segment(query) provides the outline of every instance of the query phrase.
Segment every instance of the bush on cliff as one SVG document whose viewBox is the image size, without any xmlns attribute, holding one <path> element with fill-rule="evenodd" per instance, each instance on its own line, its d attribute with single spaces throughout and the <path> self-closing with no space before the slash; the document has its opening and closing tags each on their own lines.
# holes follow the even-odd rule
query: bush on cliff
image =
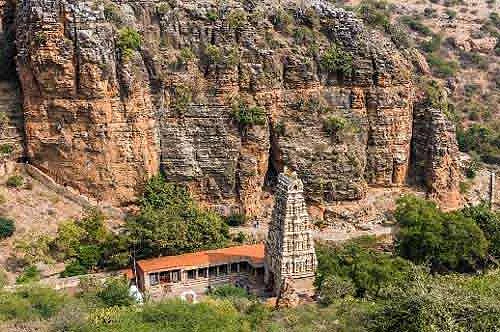
<svg viewBox="0 0 500 332">
<path fill-rule="evenodd" d="M 15 230 L 15 224 L 13 220 L 4 217 L 0 217 L 0 240 L 7 238 L 13 235 L 13 234 Z"/>
<path fill-rule="evenodd" d="M 239 101 L 233 105 L 233 114 L 234 118 L 238 123 L 242 127 L 257 125 L 264 125 L 266 121 L 266 114 L 264 110 L 260 107 L 256 106 L 248 106 L 244 101 Z"/>
<path fill-rule="evenodd" d="M 130 27 L 125 27 L 120 29 L 117 43 L 118 48 L 119 48 L 124 59 L 130 58 L 134 53 L 136 51 L 140 49 L 142 42 L 141 36 L 138 31 Z"/>
<path fill-rule="evenodd" d="M 342 47 L 336 44 L 332 44 L 329 49 L 324 52 L 321 59 L 321 65 L 324 70 L 330 73 L 340 73 L 345 76 L 351 76 L 353 68 L 352 65 L 353 59 L 351 54 L 343 49 Z"/>
</svg>

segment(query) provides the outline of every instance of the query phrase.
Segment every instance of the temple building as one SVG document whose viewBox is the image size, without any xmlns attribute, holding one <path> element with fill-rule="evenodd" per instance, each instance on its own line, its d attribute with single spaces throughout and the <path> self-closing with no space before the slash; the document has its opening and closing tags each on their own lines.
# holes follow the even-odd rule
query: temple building
<svg viewBox="0 0 500 332">
<path fill-rule="evenodd" d="M 143 291 L 147 291 L 152 298 L 159 298 L 173 296 L 181 296 L 187 292 L 202 295 L 212 288 L 226 284 L 231 284 L 246 288 L 250 293 L 261 294 L 265 291 L 264 276 L 264 244 L 256 245 L 246 245 L 221 249 L 204 251 L 193 253 L 142 260 L 137 263 L 137 276 L 139 288 Z"/>
<path fill-rule="evenodd" d="M 246 245 L 179 255 L 162 257 L 138 261 L 136 265 L 136 273 L 139 289 L 154 298 L 181 296 L 188 293 L 195 297 L 204 294 L 209 290 L 225 284 L 231 284 L 245 288 L 251 293 L 262 296 L 269 295 L 277 295 L 285 279 L 293 281 L 295 288 L 299 292 L 306 292 L 312 290 L 317 263 L 310 221 L 303 196 L 303 184 L 295 173 L 279 174 L 274 208 L 267 239 L 265 244 Z"/>
<path fill-rule="evenodd" d="M 317 264 L 312 231 L 312 227 L 303 195 L 303 186 L 302 182 L 295 173 L 287 174 L 283 173 L 278 176 L 278 182 L 273 213 L 265 246 L 265 283 L 273 289 L 276 295 L 285 279 L 291 279 L 297 291 L 305 291 L 312 290 Z"/>
</svg>

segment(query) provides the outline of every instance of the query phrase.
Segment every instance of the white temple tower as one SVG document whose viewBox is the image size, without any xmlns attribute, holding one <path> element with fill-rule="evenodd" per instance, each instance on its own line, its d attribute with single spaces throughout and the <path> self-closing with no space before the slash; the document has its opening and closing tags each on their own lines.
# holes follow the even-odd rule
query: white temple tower
<svg viewBox="0 0 500 332">
<path fill-rule="evenodd" d="M 265 283 L 277 293 L 285 279 L 291 279 L 297 292 L 313 291 L 313 284 L 317 267 L 317 259 L 315 253 L 311 222 L 307 210 L 303 195 L 303 185 L 296 173 L 284 172 L 279 175 L 274 208 L 265 247 Z"/>
</svg>

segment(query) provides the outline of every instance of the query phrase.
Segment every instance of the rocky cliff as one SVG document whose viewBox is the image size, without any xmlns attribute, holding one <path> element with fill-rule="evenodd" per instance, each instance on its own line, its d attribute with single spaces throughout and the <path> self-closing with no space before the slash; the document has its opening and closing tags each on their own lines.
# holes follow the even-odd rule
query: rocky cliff
<svg viewBox="0 0 500 332">
<path fill-rule="evenodd" d="M 15 50 L 14 44 L 15 40 L 15 10 L 8 4 L 3 1 L 0 1 L 0 34 L 0 67 L 2 68 L 0 72 L 0 160 L 20 160 L 24 155 L 24 132 L 23 111 L 21 105 L 21 100 L 14 62 Z M 1 167 L 0 174 L 3 174 L 3 167 Z"/>
<path fill-rule="evenodd" d="M 308 200 L 317 205 L 344 200 L 355 200 L 365 197 L 368 186 L 399 186 L 405 183 L 409 168 L 413 127 L 432 126 L 432 136 L 425 144 L 439 144 L 437 137 L 450 133 L 446 125 L 433 125 L 439 116 L 413 116 L 414 88 L 410 77 L 411 67 L 389 41 L 376 31 L 365 28 L 352 14 L 323 1 L 248 1 L 121 1 L 25 0 L 19 6 L 17 16 L 17 66 L 23 94 L 27 158 L 59 181 L 100 199 L 121 203 L 131 202 L 146 178 L 162 169 L 170 181 L 186 183 L 200 199 L 220 208 L 226 213 L 239 209 L 252 216 L 260 216 L 264 188 L 272 185 L 276 174 L 286 166 L 296 171 L 304 182 Z M 418 154 L 432 169 L 442 167 L 436 153 L 451 153 L 435 147 Z M 432 190 L 442 190 L 446 185 L 432 186 L 440 181 L 440 171 L 426 172 Z"/>
</svg>

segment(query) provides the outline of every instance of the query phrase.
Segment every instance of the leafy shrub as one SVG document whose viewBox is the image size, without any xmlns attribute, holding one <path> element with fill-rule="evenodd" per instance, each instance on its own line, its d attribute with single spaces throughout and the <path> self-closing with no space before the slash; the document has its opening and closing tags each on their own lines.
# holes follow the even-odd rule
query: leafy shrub
<svg viewBox="0 0 500 332">
<path fill-rule="evenodd" d="M 264 125 L 266 122 L 266 115 L 265 111 L 261 108 L 257 106 L 248 106 L 244 101 L 239 101 L 233 105 L 233 116 L 236 121 L 243 127 L 257 125 Z"/>
<path fill-rule="evenodd" d="M 25 284 L 37 281 L 41 280 L 40 279 L 40 271 L 34 266 L 30 266 L 26 268 L 25 268 L 23 272 L 16 279 L 16 283 L 19 284 Z"/>
<path fill-rule="evenodd" d="M 387 253 L 380 253 L 371 248 L 367 248 L 362 242 L 350 241 L 340 246 L 322 244 L 316 247 L 318 258 L 318 268 L 316 276 L 315 284 L 320 293 L 325 282 L 331 277 L 335 277 L 333 280 L 341 279 L 351 281 L 354 286 L 354 294 L 359 297 L 372 297 L 385 296 L 388 290 L 401 282 L 402 278 L 412 269 L 412 265 L 408 262 L 399 257 L 395 257 Z M 333 287 L 327 286 L 331 288 L 324 291 L 329 293 Z"/>
<path fill-rule="evenodd" d="M 339 117 L 329 116 L 324 122 L 324 128 L 327 133 L 331 136 L 335 135 L 344 129 L 347 125 L 347 121 L 345 118 Z"/>
<path fill-rule="evenodd" d="M 332 44 L 329 49 L 324 52 L 321 59 L 321 65 L 323 69 L 330 73 L 341 73 L 344 75 L 348 76 L 352 74 L 353 67 L 352 66 L 352 55 L 348 52 L 344 50 L 336 44 Z"/>
<path fill-rule="evenodd" d="M 401 16 L 400 19 L 401 23 L 406 25 L 413 30 L 418 32 L 424 35 L 424 36 L 428 36 L 432 35 L 432 30 L 428 27 L 426 26 L 415 17 L 407 16 Z"/>
<path fill-rule="evenodd" d="M 246 215 L 242 214 L 232 214 L 226 218 L 226 223 L 230 226 L 231 226 L 235 227 L 244 225 L 247 221 L 247 219 Z"/>
<path fill-rule="evenodd" d="M 491 211 L 488 205 L 484 203 L 476 206 L 471 206 L 463 209 L 462 213 L 467 217 L 472 218 L 481 229 L 490 243 L 489 248 L 489 253 L 497 259 L 500 259 L 500 214 L 497 212 Z"/>
<path fill-rule="evenodd" d="M 208 44 L 204 49 L 204 56 L 208 64 L 222 64 L 224 59 L 223 53 L 217 45 Z"/>
<path fill-rule="evenodd" d="M 494 130 L 479 124 L 474 124 L 465 130 L 460 127 L 457 130 L 457 141 L 461 152 L 469 152 L 473 151 L 478 154 L 483 162 L 494 164 L 500 164 L 500 134 Z"/>
<path fill-rule="evenodd" d="M 458 64 L 454 61 L 447 61 L 443 59 L 439 56 L 434 54 L 427 55 L 427 60 L 433 71 L 436 76 L 447 78 L 445 77 L 450 77 L 455 75 L 458 69 Z"/>
<path fill-rule="evenodd" d="M 102 256 L 102 250 L 100 246 L 95 244 L 89 245 L 81 245 L 78 250 L 78 259 L 80 264 L 86 268 L 91 270 L 98 266 L 100 260 Z"/>
<path fill-rule="evenodd" d="M 424 41 L 421 45 L 422 50 L 424 50 L 426 52 L 430 53 L 438 51 L 441 47 L 442 41 L 442 37 L 439 35 L 432 35 L 431 39 L 428 41 Z"/>
<path fill-rule="evenodd" d="M 4 144 L 0 145 L 0 154 L 8 155 L 12 153 L 14 150 L 14 146 L 10 144 Z"/>
<path fill-rule="evenodd" d="M 310 28 L 301 26 L 302 27 L 299 27 L 294 30 L 294 34 L 293 36 L 296 43 L 299 44 L 308 45 L 314 42 L 314 34 L 312 30 Z"/>
<path fill-rule="evenodd" d="M 330 116 L 324 119 L 323 126 L 324 130 L 328 133 L 328 135 L 338 141 L 346 140 L 350 135 L 355 134 L 359 132 L 359 127 L 355 125 L 352 121 L 343 117 L 334 116 Z"/>
<path fill-rule="evenodd" d="M 494 331 L 500 323 L 500 310 L 498 304 L 499 292 L 493 288 L 496 282 L 492 279 L 498 279 L 498 273 L 491 276 L 485 275 L 468 278 L 464 276 L 456 275 L 440 277 L 419 276 L 407 283 L 405 288 L 393 294 L 392 299 L 370 314 L 370 331 L 377 332 L 393 331 L 422 332 L 438 331 L 443 332 L 466 331 L 475 332 Z"/>
<path fill-rule="evenodd" d="M 209 294 L 212 296 L 218 298 L 248 298 L 250 297 L 247 291 L 243 288 L 231 285 L 224 285 L 217 287 Z"/>
<path fill-rule="evenodd" d="M 228 227 L 220 216 L 211 211 L 205 211 L 198 207 L 185 187 L 167 183 L 162 175 L 151 178 L 146 185 L 141 202 L 141 211 L 138 216 L 128 219 L 125 226 L 126 243 L 134 244 L 141 257 L 147 257 L 160 255 L 172 255 L 206 249 L 213 249 L 225 246 L 229 240 Z"/>
<path fill-rule="evenodd" d="M 14 292 L 0 292 L 0 321 L 37 321 L 41 319 L 48 319 L 54 316 L 64 305 L 67 301 L 67 298 L 63 295 L 51 289 L 32 286 L 34 287 L 25 287 L 18 289 Z"/>
<path fill-rule="evenodd" d="M 387 1 L 371 0 L 363 0 L 360 4 L 357 10 L 358 16 L 366 23 L 370 25 L 375 26 L 381 27 L 386 31 L 390 26 L 390 6 Z"/>
<path fill-rule="evenodd" d="M 11 236 L 12 236 L 15 231 L 15 224 L 13 220 L 4 217 L 0 217 L 0 240 L 7 238 Z"/>
<path fill-rule="evenodd" d="M 324 305 L 329 305 L 341 298 L 349 296 L 354 296 L 355 292 L 355 287 L 353 283 L 350 279 L 344 278 L 337 276 L 333 275 L 327 277 L 322 283 L 321 288 L 319 292 L 319 302 Z"/>
<path fill-rule="evenodd" d="M 448 16 L 449 19 L 452 20 L 456 18 L 457 14 L 457 12 L 453 10 L 449 9 L 448 8 L 445 12 Z"/>
<path fill-rule="evenodd" d="M 18 175 L 14 175 L 9 177 L 6 182 L 6 185 L 11 188 L 20 188 L 24 183 L 24 179 L 22 176 Z"/>
<path fill-rule="evenodd" d="M 161 2 L 156 5 L 156 10 L 158 14 L 158 15 L 163 16 L 167 14 L 171 9 L 171 8 L 168 2 Z"/>
<path fill-rule="evenodd" d="M 8 282 L 8 279 L 6 271 L 2 268 L 0 266 L 0 290 L 6 286 Z"/>
<path fill-rule="evenodd" d="M 196 56 L 193 51 L 189 48 L 187 47 L 183 47 L 185 48 L 182 48 L 180 53 L 179 60 L 182 64 L 186 64 L 195 59 L 196 57 Z"/>
<path fill-rule="evenodd" d="M 451 213 L 441 212 L 433 202 L 423 200 L 414 196 L 407 196 L 398 200 L 398 205 L 395 215 L 399 225 L 400 229 L 396 236 L 395 245 L 397 254 L 418 264 L 428 263 L 434 271 L 439 271 L 446 269 L 460 271 L 470 271 L 479 268 L 486 258 L 488 243 L 483 233 L 473 220 L 455 212 Z"/>
<path fill-rule="evenodd" d="M 478 161 L 474 159 L 472 160 L 471 160 L 466 169 L 465 172 L 466 177 L 470 179 L 474 179 L 476 177 L 479 166 Z"/>
<path fill-rule="evenodd" d="M 129 295 L 129 286 L 128 281 L 124 278 L 111 278 L 106 281 L 103 289 L 99 291 L 97 295 L 100 300 L 108 307 L 119 306 L 131 306 L 134 302 L 134 298 Z"/>
<path fill-rule="evenodd" d="M 106 2 L 104 6 L 104 15 L 107 20 L 116 24 L 122 24 L 123 22 L 123 16 L 122 14 L 119 6 L 111 2 Z"/>
<path fill-rule="evenodd" d="M 217 21 L 219 18 L 219 16 L 216 10 L 211 9 L 209 10 L 208 10 L 206 15 L 207 19 L 213 22 Z"/>
<path fill-rule="evenodd" d="M 236 236 L 233 237 L 233 241 L 243 244 L 244 243 L 247 241 L 247 236 L 241 231 L 237 233 Z"/>
<path fill-rule="evenodd" d="M 37 316 L 43 319 L 47 319 L 54 316 L 63 306 L 66 302 L 66 297 L 54 290 L 48 288 L 40 287 L 36 287 L 24 287 L 16 291 L 15 296 L 16 297 L 22 300 L 26 300 L 29 305 L 29 310 L 33 312 Z"/>
<path fill-rule="evenodd" d="M 230 12 L 227 18 L 227 21 L 230 28 L 234 30 L 238 30 L 244 27 L 247 21 L 247 16 L 245 12 L 243 10 L 235 9 Z"/>
<path fill-rule="evenodd" d="M 130 27 L 125 27 L 120 29 L 117 43 L 118 48 L 119 48 L 124 59 L 130 58 L 134 53 L 136 51 L 140 49 L 142 42 L 141 36 L 138 31 Z"/>
<path fill-rule="evenodd" d="M 446 92 L 443 87 L 438 81 L 434 80 L 430 80 L 423 83 L 423 89 L 425 93 L 425 98 L 424 103 L 426 106 L 434 108 L 442 111 L 443 112 L 448 112 L 449 105 Z"/>
<path fill-rule="evenodd" d="M 67 265 L 65 266 L 65 270 L 61 273 L 61 277 L 70 277 L 75 276 L 88 274 L 88 268 L 82 265 L 78 260 L 74 260 Z"/>
<path fill-rule="evenodd" d="M 193 94 L 190 88 L 190 87 L 183 85 L 178 85 L 174 87 L 173 86 L 172 97 L 172 105 L 177 111 L 182 112 L 186 111 L 188 106 L 192 101 L 193 97 Z"/>
<path fill-rule="evenodd" d="M 286 33 L 290 32 L 290 28 L 294 23 L 294 19 L 292 15 L 285 10 L 281 8 L 280 8 L 275 10 L 275 11 L 271 16 L 271 21 L 274 27 L 277 31 L 288 32 Z"/>
</svg>

